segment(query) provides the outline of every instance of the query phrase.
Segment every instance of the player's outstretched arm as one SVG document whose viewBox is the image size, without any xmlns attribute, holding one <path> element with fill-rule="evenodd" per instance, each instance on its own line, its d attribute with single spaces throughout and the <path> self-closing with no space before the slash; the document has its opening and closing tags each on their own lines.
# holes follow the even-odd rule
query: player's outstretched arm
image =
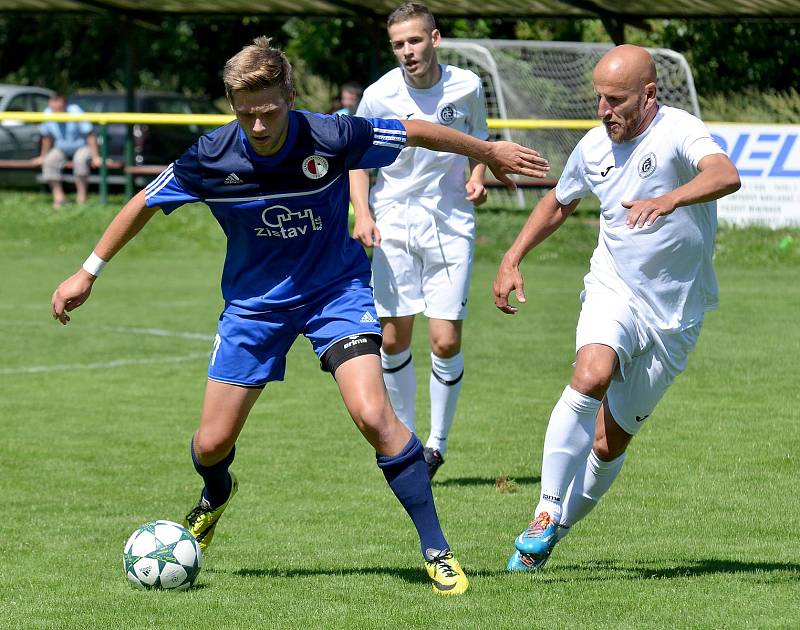
<svg viewBox="0 0 800 630">
<path fill-rule="evenodd" d="M 125 205 L 108 226 L 90 257 L 81 269 L 61 283 L 55 291 L 51 300 L 53 318 L 65 325 L 70 321 L 69 312 L 80 306 L 89 298 L 93 284 L 100 270 L 91 273 L 85 267 L 102 260 L 101 265 L 108 261 L 130 240 L 139 232 L 159 208 L 147 208 L 145 202 L 145 193 L 143 189 Z"/>
<path fill-rule="evenodd" d="M 369 191 L 369 172 L 365 170 L 352 170 L 349 172 L 351 201 L 355 218 L 352 237 L 367 247 L 379 247 L 381 240 L 380 232 L 372 216 L 368 203 Z"/>
<path fill-rule="evenodd" d="M 409 146 L 419 146 L 433 150 L 461 154 L 487 165 L 497 179 L 511 189 L 517 187 L 507 174 L 517 174 L 539 178 L 544 177 L 549 170 L 549 163 L 535 150 L 510 142 L 502 141 L 494 142 L 484 141 L 444 126 L 423 121 L 403 120 Z"/>
<path fill-rule="evenodd" d="M 622 206 L 629 210 L 625 224 L 630 228 L 652 225 L 658 217 L 670 214 L 679 207 L 712 201 L 737 191 L 741 185 L 737 169 L 725 154 L 713 154 L 702 158 L 698 164 L 699 173 L 688 183 L 660 197 L 622 202 Z"/>
<path fill-rule="evenodd" d="M 503 257 L 493 285 L 495 306 L 505 313 L 514 314 L 519 310 L 508 303 L 510 292 L 515 291 L 518 302 L 525 303 L 524 282 L 519 266 L 527 253 L 559 228 L 578 205 L 579 199 L 564 205 L 557 201 L 554 188 L 544 196 L 535 207 L 514 242 Z"/>
</svg>

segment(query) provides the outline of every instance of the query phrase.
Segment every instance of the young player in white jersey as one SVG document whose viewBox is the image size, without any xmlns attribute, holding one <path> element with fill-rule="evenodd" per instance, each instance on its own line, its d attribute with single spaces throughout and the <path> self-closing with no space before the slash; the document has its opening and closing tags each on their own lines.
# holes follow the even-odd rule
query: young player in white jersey
<svg viewBox="0 0 800 630">
<path fill-rule="evenodd" d="M 581 198 L 591 191 L 600 199 L 600 235 L 585 282 L 576 336 L 577 356 L 573 376 L 551 414 L 544 442 L 540 499 L 529 527 L 514 541 L 516 549 L 508 563 L 509 571 L 531 571 L 543 567 L 555 545 L 572 526 L 588 514 L 611 485 L 623 465 L 626 448 L 672 382 L 685 369 L 688 355 L 696 345 L 705 312 L 717 306 L 717 286 L 712 264 L 716 224 L 716 199 L 736 191 L 740 185 L 737 170 L 700 120 L 682 110 L 657 104 L 655 65 L 647 50 L 626 44 L 610 50 L 594 68 L 593 79 L 602 126 L 588 132 L 573 151 L 555 189 L 540 201 L 501 263 L 494 285 L 495 303 L 506 314 L 518 311 L 507 302 L 510 291 L 516 291 L 518 302 L 526 302 L 519 265 L 525 254 L 555 231 L 574 210 Z"/>
<path fill-rule="evenodd" d="M 372 263 L 375 300 L 383 331 L 381 355 L 385 383 L 397 416 L 414 432 L 416 421 L 416 375 L 410 347 L 415 316 L 422 312 L 428 317 L 432 368 L 429 383 L 431 410 L 431 429 L 424 451 L 431 479 L 443 462 L 465 370 L 461 350 L 462 323 L 466 313 L 475 231 L 474 206 L 485 202 L 487 194 L 483 181 L 485 166 L 456 154 L 411 148 L 403 150 L 395 163 L 380 170 L 368 198 L 368 171 L 351 171 L 351 195 L 356 218 L 353 236 L 367 246 L 375 246 Z M 389 39 L 400 66 L 387 73 L 365 91 L 357 115 L 423 120 L 450 127 L 484 140 L 489 137 L 481 78 L 469 71 L 438 63 L 436 53 L 441 37 L 430 12 L 423 4 L 407 3 L 395 10 L 387 20 Z"/>
</svg>

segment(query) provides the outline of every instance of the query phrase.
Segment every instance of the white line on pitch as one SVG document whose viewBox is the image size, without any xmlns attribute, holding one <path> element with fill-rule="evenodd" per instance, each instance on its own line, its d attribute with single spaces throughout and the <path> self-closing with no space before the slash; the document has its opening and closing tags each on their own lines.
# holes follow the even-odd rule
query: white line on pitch
<svg viewBox="0 0 800 630">
<path fill-rule="evenodd" d="M 213 342 L 213 335 L 205 333 L 197 333 L 185 331 L 171 331 L 163 329 L 151 328 L 145 328 L 111 325 L 87 325 L 87 326 L 73 328 L 79 332 L 93 331 L 115 332 L 127 334 L 179 338 L 195 340 L 199 340 L 208 343 Z M 52 326 L 52 322 L 44 320 L 35 322 L 9 321 L 0 321 L 0 325 L 15 327 L 18 326 Z"/>
<path fill-rule="evenodd" d="M 131 327 L 123 326 L 100 325 L 92 328 L 99 330 L 114 332 L 118 332 L 130 334 L 136 334 L 167 337 L 174 337 L 197 340 L 201 340 L 209 343 L 213 341 L 213 336 L 206 333 L 198 333 L 163 330 L 165 329 Z"/>
<path fill-rule="evenodd" d="M 82 364 L 67 364 L 43 366 L 35 366 L 15 368 L 0 368 L 0 375 L 42 373 L 62 371 L 105 369 L 137 365 L 143 365 L 165 363 L 176 363 L 195 360 L 202 358 L 208 358 L 209 354 L 207 351 L 203 353 L 194 353 L 186 355 L 169 357 L 159 357 L 135 359 L 122 359 L 106 362 L 101 362 Z"/>
</svg>

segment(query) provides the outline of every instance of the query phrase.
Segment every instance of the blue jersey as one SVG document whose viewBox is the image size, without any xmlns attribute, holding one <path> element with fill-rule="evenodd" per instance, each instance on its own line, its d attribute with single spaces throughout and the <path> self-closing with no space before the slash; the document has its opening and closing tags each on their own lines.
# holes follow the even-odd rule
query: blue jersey
<svg viewBox="0 0 800 630">
<path fill-rule="evenodd" d="M 400 121 L 317 114 L 290 110 L 286 142 L 274 156 L 257 156 L 236 120 L 205 135 L 145 188 L 148 207 L 160 206 L 167 215 L 186 202 L 205 201 L 227 236 L 227 251 L 221 284 L 227 310 L 234 312 L 264 312 L 297 308 L 318 299 L 328 292 L 370 285 L 370 263 L 361 245 L 350 237 L 348 221 L 349 197 L 349 170 L 383 167 L 393 162 L 406 143 L 406 132 Z"/>
</svg>

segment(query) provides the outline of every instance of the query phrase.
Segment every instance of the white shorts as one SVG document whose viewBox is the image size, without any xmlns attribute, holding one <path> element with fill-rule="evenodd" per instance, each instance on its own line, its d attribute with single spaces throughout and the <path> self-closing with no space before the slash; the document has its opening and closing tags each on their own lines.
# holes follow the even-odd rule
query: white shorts
<svg viewBox="0 0 800 630">
<path fill-rule="evenodd" d="M 621 428 L 630 435 L 636 434 L 674 380 L 686 368 L 688 356 L 697 343 L 702 322 L 688 329 L 674 333 L 668 333 L 646 326 L 630 307 L 628 301 L 622 296 L 606 288 L 592 286 L 581 294 L 582 306 L 576 332 L 576 351 L 587 344 L 603 344 L 615 350 L 619 359 L 619 368 L 612 381 L 606 395 L 612 415 Z"/>
<path fill-rule="evenodd" d="M 373 249 L 372 280 L 376 309 L 379 317 L 398 317 L 424 313 L 427 317 L 452 321 L 466 319 L 473 254 L 473 240 L 447 229 L 447 224 L 422 208 L 404 205 L 391 208 L 377 222 L 381 235 L 381 246 Z"/>
</svg>

